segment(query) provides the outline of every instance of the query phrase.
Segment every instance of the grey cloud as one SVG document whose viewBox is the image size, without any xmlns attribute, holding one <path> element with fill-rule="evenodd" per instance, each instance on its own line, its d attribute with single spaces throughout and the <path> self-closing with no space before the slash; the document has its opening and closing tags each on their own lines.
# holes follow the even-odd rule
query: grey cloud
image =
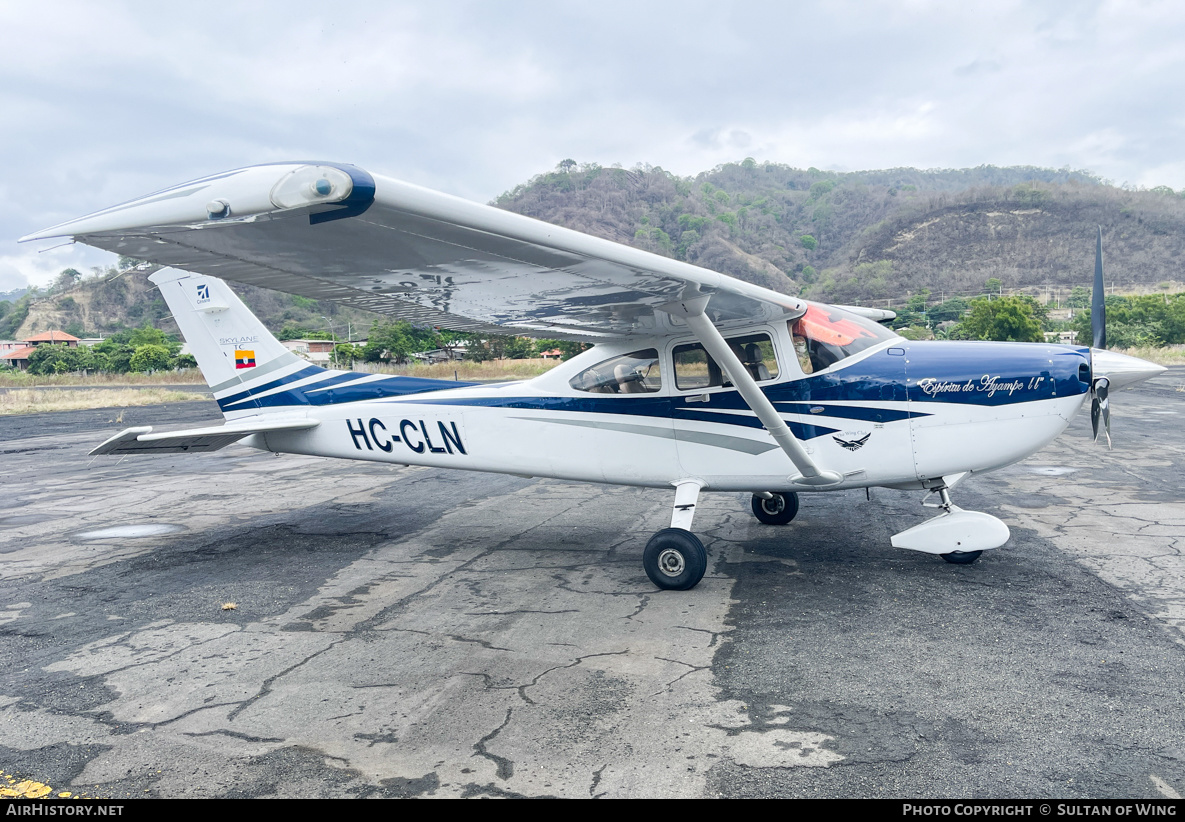
<svg viewBox="0 0 1185 822">
<path fill-rule="evenodd" d="M 487 200 L 568 156 L 604 164 L 647 162 L 687 174 L 747 156 L 814 167 L 965 166 L 993 163 L 1094 165 L 1092 170 L 1114 179 L 1144 179 L 1145 169 L 1177 169 L 1182 130 L 1168 102 L 1184 97 L 1185 67 L 1179 58 L 1185 11 L 1171 4 L 1123 8 L 1074 4 L 995 6 L 992 14 L 945 4 L 629 2 L 570 3 L 255 3 L 241 9 L 112 2 L 97 6 L 6 4 L 0 14 L 9 45 L 0 55 L 0 151 L 7 160 L 0 184 L 0 257 L 30 276 L 44 268 L 19 262 L 35 252 L 14 242 L 19 235 L 202 174 L 270 160 L 320 158 L 344 161 L 473 199 Z M 1102 133 L 1115 135 L 1109 149 L 1085 138 Z M 1185 178 L 1162 181 L 1181 189 Z"/>
</svg>

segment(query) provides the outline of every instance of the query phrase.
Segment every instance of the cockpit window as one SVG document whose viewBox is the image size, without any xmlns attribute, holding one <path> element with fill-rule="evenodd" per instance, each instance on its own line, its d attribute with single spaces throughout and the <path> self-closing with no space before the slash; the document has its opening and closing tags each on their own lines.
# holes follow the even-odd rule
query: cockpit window
<svg viewBox="0 0 1185 822">
<path fill-rule="evenodd" d="M 656 349 L 645 349 L 605 360 L 579 373 L 568 382 L 573 389 L 592 393 L 621 394 L 655 393 L 661 389 L 661 382 L 658 353 Z"/>
<path fill-rule="evenodd" d="M 673 351 L 676 387 L 681 390 L 690 390 L 731 385 L 723 371 L 699 343 L 676 346 Z M 755 381 L 760 382 L 776 378 L 778 374 L 778 366 L 772 343 L 768 334 L 759 333 L 744 336 L 727 338 L 726 343 Z"/>
<path fill-rule="evenodd" d="M 877 344 L 895 338 L 894 332 L 872 321 L 838 308 L 810 303 L 805 314 L 788 324 L 798 359 L 803 371 L 808 374 L 824 370 L 839 361 Z"/>
</svg>

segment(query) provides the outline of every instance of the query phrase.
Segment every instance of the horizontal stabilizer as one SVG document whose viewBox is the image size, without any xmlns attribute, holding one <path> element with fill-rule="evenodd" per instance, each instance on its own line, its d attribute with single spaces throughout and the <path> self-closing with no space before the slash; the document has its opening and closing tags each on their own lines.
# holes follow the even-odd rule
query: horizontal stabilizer
<svg viewBox="0 0 1185 822">
<path fill-rule="evenodd" d="M 251 434 L 310 429 L 320 425 L 319 421 L 306 419 L 286 421 L 253 421 L 243 420 L 223 425 L 152 434 L 152 426 L 135 427 L 124 430 L 91 451 L 90 455 L 110 455 L 209 452 L 219 450 Z"/>
</svg>

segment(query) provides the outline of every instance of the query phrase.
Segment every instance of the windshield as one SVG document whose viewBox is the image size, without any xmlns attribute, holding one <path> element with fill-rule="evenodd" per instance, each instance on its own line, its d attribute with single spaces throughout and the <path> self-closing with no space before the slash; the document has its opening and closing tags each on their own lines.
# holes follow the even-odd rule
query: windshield
<svg viewBox="0 0 1185 822">
<path fill-rule="evenodd" d="M 796 353 L 804 372 L 808 374 L 824 370 L 839 361 L 897 336 L 894 332 L 874 322 L 839 308 L 810 303 L 805 314 L 788 324 L 793 340 Z"/>
</svg>

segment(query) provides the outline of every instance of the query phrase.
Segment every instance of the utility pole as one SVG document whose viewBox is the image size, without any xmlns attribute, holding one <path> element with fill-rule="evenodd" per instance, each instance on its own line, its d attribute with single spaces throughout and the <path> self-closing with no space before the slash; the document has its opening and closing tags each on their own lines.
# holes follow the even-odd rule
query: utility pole
<svg viewBox="0 0 1185 822">
<path fill-rule="evenodd" d="M 337 366 L 336 347 L 337 344 L 332 322 L 324 314 L 322 317 L 327 323 L 329 325 L 331 337 L 331 354 L 333 366 L 336 370 Z"/>
</svg>

